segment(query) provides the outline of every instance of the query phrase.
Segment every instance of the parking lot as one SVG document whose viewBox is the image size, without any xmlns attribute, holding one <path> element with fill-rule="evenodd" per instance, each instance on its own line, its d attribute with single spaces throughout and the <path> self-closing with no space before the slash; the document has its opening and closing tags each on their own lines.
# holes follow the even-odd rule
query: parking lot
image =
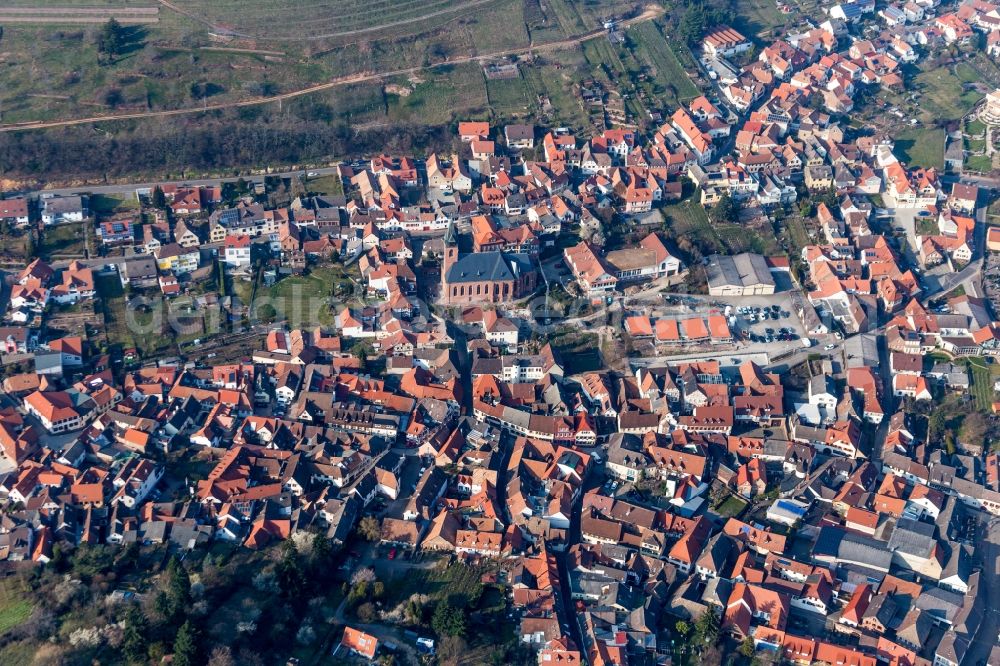
<svg viewBox="0 0 1000 666">
<path fill-rule="evenodd" d="M 735 316 L 740 336 L 744 340 L 752 343 L 757 342 L 791 341 L 799 339 L 799 334 L 788 320 L 793 318 L 792 313 L 783 309 L 777 304 L 769 307 L 749 306 L 740 306 L 732 310 L 731 316 Z"/>
<path fill-rule="evenodd" d="M 804 328 L 793 307 L 790 293 L 780 293 L 771 296 L 715 297 L 672 294 L 647 294 L 640 299 L 626 298 L 624 316 L 640 314 L 655 319 L 683 319 L 714 314 L 726 316 L 734 339 L 732 344 L 684 344 L 663 346 L 652 340 L 633 340 L 629 361 L 635 365 L 658 364 L 666 354 L 672 358 L 712 358 L 736 366 L 750 359 L 764 366 L 772 358 L 785 356 L 803 349 Z"/>
<path fill-rule="evenodd" d="M 805 330 L 792 304 L 791 296 L 786 292 L 767 296 L 717 297 L 699 296 L 683 298 L 664 294 L 663 301 L 665 305 L 679 307 L 691 314 L 723 314 L 729 317 L 735 317 L 735 322 L 730 319 L 730 329 L 740 342 L 747 344 L 763 344 L 798 340 L 805 335 Z"/>
<path fill-rule="evenodd" d="M 565 288 L 569 283 L 573 282 L 574 278 L 569 268 L 561 255 L 558 255 L 539 263 L 545 278 L 550 285 L 560 284 Z"/>
</svg>

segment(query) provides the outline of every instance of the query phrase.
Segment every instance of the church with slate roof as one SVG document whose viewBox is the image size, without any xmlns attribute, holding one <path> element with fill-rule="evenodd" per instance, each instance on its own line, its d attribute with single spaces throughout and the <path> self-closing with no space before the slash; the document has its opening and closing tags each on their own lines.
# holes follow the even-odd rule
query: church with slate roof
<svg viewBox="0 0 1000 666">
<path fill-rule="evenodd" d="M 447 305 L 455 305 L 510 302 L 526 297 L 536 289 L 538 278 L 537 269 L 530 255 L 497 251 L 490 251 L 466 254 L 460 257 L 457 239 L 452 226 L 445 236 L 444 256 L 441 273 L 441 302 Z"/>
</svg>

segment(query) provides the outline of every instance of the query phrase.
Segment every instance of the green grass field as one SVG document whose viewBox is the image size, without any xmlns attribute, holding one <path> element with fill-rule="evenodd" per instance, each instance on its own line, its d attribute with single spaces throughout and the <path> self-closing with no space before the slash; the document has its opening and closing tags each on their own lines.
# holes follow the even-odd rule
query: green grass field
<svg viewBox="0 0 1000 666">
<path fill-rule="evenodd" d="M 491 80 L 486 81 L 487 94 L 490 107 L 498 115 L 512 115 L 525 114 L 532 106 L 531 95 L 525 81 L 520 76 L 515 79 Z"/>
<path fill-rule="evenodd" d="M 965 149 L 974 152 L 984 152 L 986 145 L 985 139 L 965 139 Z"/>
<path fill-rule="evenodd" d="M 417 84 L 408 96 L 386 95 L 390 121 L 404 120 L 434 124 L 450 122 L 458 111 L 472 109 L 485 109 L 488 103 L 485 84 L 480 67 L 473 63 L 438 68 L 425 74 L 421 83 Z"/>
<path fill-rule="evenodd" d="M 585 61 L 580 48 L 552 54 L 548 60 L 554 60 L 557 54 L 561 59 L 557 62 L 522 67 L 522 75 L 531 95 L 536 98 L 540 96 L 547 99 L 551 105 L 552 120 L 556 124 L 579 128 L 584 127 L 587 123 L 587 116 L 580 101 L 575 95 L 572 88 L 574 79 L 571 72 Z"/>
<path fill-rule="evenodd" d="M 263 316 L 265 303 L 269 303 L 275 310 L 279 319 L 287 319 L 290 325 L 294 327 L 332 324 L 334 315 L 330 308 L 330 297 L 335 287 L 350 279 L 338 265 L 313 269 L 309 275 L 292 276 L 281 279 L 271 287 L 260 291 L 254 301 L 253 308 L 258 317 Z"/>
<path fill-rule="evenodd" d="M 23 623 L 29 618 L 34 608 L 32 604 L 24 595 L 20 588 L 4 583 L 0 588 L 0 636 Z"/>
<path fill-rule="evenodd" d="M 38 250 L 39 255 L 46 258 L 57 256 L 79 257 L 83 258 L 84 254 L 88 222 L 80 222 L 50 226 L 43 230 Z"/>
<path fill-rule="evenodd" d="M 993 169 L 992 160 L 990 157 L 983 155 L 979 156 L 969 156 L 965 162 L 965 168 L 973 171 L 988 172 Z"/>
<path fill-rule="evenodd" d="M 97 274 L 95 280 L 104 316 L 106 336 L 109 345 L 120 345 L 124 347 L 135 347 L 144 355 L 169 348 L 173 340 L 173 335 L 164 335 L 170 328 L 166 325 L 168 310 L 159 294 L 151 290 L 146 295 L 142 307 L 137 307 L 139 303 L 135 302 L 131 306 L 116 274 L 107 275 Z M 192 327 L 185 326 L 181 339 L 192 339 L 199 336 Z M 191 324 L 189 317 L 183 316 L 182 323 Z"/>
<path fill-rule="evenodd" d="M 935 68 L 922 71 L 914 77 L 911 88 L 920 92 L 919 108 L 925 122 L 932 122 L 936 120 L 955 119 L 961 118 L 982 98 L 981 94 L 973 90 L 965 91 L 963 85 L 972 74 L 971 66 L 964 67 L 960 66 L 953 71 L 949 68 Z"/>
<path fill-rule="evenodd" d="M 578 11 L 574 3 L 569 0 L 547 0 L 546 6 L 556 18 L 562 27 L 564 36 L 585 32 L 589 29 L 587 23 Z"/>
<path fill-rule="evenodd" d="M 916 217 L 914 220 L 915 234 L 923 236 L 937 234 L 939 231 L 937 222 L 935 218 L 928 216 L 923 217 Z"/>
<path fill-rule="evenodd" d="M 722 516 L 737 516 L 744 510 L 747 505 L 747 502 L 734 495 L 730 495 L 727 499 L 722 502 L 715 510 L 715 512 Z"/>
<path fill-rule="evenodd" d="M 971 136 L 981 136 L 985 133 L 986 126 L 981 120 L 973 120 L 965 123 L 965 133 Z"/>
<path fill-rule="evenodd" d="M 996 365 L 986 365 L 982 359 L 970 359 L 969 366 L 971 377 L 971 391 L 978 409 L 987 413 L 992 413 L 992 404 L 995 399 L 995 393 L 993 389 L 993 385 L 998 373 L 993 371 Z"/>
<path fill-rule="evenodd" d="M 329 196 L 340 195 L 344 194 L 343 185 L 339 176 L 334 174 L 332 175 L 315 177 L 307 179 L 305 185 L 307 191 L 313 194 L 324 195 Z"/>
<path fill-rule="evenodd" d="M 800 256 L 801 249 L 810 243 L 809 235 L 802 218 L 794 216 L 784 219 L 784 224 L 787 231 L 791 247 L 792 254 L 797 257 Z"/>
<path fill-rule="evenodd" d="M 523 21 L 533 42 L 544 42 L 557 40 L 565 36 L 562 31 L 562 27 L 552 11 L 549 2 L 543 7 L 541 0 L 524 0 L 522 14 Z"/>
<path fill-rule="evenodd" d="M 649 60 L 656 72 L 655 80 L 664 90 L 660 98 L 674 106 L 698 96 L 700 92 L 687 75 L 672 47 L 655 24 L 648 22 L 632 26 L 628 31 L 629 38 L 634 41 L 641 56 Z"/>
<path fill-rule="evenodd" d="M 615 49 L 605 37 L 597 37 L 582 43 L 583 52 L 587 62 L 591 65 L 592 73 L 595 77 L 611 83 L 622 80 L 627 76 L 627 72 Z"/>
<path fill-rule="evenodd" d="M 134 196 L 117 196 L 101 194 L 97 194 L 89 197 L 89 207 L 92 212 L 98 215 L 108 215 L 118 212 L 129 210 L 134 210 L 139 208 L 139 203 Z"/>
<path fill-rule="evenodd" d="M 702 248 L 703 255 L 724 250 L 722 241 L 709 219 L 704 207 L 695 201 L 688 200 L 665 206 L 663 209 L 677 238 L 687 238 L 696 245 Z"/>
<path fill-rule="evenodd" d="M 745 23 L 745 27 L 751 27 L 760 32 L 765 32 L 788 23 L 788 17 L 780 12 L 773 0 L 743 0 L 736 5 L 741 20 Z"/>
<path fill-rule="evenodd" d="M 330 120 L 341 119 L 354 124 L 361 124 L 380 121 L 385 119 L 387 108 L 387 100 L 381 83 L 372 82 L 352 85 L 337 89 L 295 99 L 288 104 L 289 111 L 301 117 Z"/>
<path fill-rule="evenodd" d="M 391 607 L 416 593 L 429 595 L 433 600 L 445 599 L 450 596 L 465 597 L 471 594 L 480 584 L 480 578 L 486 569 L 461 565 L 443 566 L 439 565 L 430 568 L 412 569 L 406 570 L 404 575 L 387 582 L 386 589 L 389 596 L 386 605 Z"/>
<path fill-rule="evenodd" d="M 943 129 L 937 128 L 918 128 L 903 130 L 895 136 L 895 151 L 897 158 L 911 166 L 932 167 L 939 169 L 943 168 L 945 133 Z"/>
<path fill-rule="evenodd" d="M 760 230 L 743 226 L 738 224 L 716 225 L 718 235 L 725 245 L 730 254 L 735 254 L 746 252 L 752 252 L 769 256 L 786 254 L 784 250 L 773 233 L 773 229 L 767 228 Z"/>
</svg>

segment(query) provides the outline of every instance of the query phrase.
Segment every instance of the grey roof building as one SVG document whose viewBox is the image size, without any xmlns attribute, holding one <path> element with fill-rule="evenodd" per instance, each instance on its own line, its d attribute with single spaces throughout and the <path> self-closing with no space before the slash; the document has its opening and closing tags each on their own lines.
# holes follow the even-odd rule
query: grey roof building
<svg viewBox="0 0 1000 666">
<path fill-rule="evenodd" d="M 905 518 L 900 518 L 896 524 L 888 543 L 889 549 L 921 557 L 929 557 L 929 552 L 934 549 L 937 543 L 935 537 L 936 525 Z"/>
<path fill-rule="evenodd" d="M 446 278 L 448 283 L 460 283 L 490 281 L 514 281 L 522 274 L 532 271 L 533 267 L 529 255 L 523 254 L 510 254 L 497 251 L 466 254 L 450 267 Z"/>
<path fill-rule="evenodd" d="M 812 552 L 813 558 L 818 561 L 827 563 L 834 562 L 845 564 L 855 564 L 882 571 L 888 572 L 892 561 L 892 554 L 884 542 L 856 534 L 850 533 L 840 528 L 825 526 L 820 531 Z"/>
<path fill-rule="evenodd" d="M 710 295 L 721 296 L 767 295 L 775 293 L 775 282 L 765 259 L 759 254 L 744 253 L 733 256 L 713 255 L 709 257 L 706 269 Z"/>
<path fill-rule="evenodd" d="M 932 587 L 922 592 L 915 600 L 915 607 L 933 616 L 936 620 L 950 624 L 954 623 L 956 617 L 963 606 L 965 600 L 963 595 L 937 587 Z"/>
<path fill-rule="evenodd" d="M 35 372 L 42 375 L 63 375 L 63 370 L 62 356 L 61 352 L 36 352 L 34 356 Z"/>
<path fill-rule="evenodd" d="M 82 196 L 55 196 L 51 197 L 43 197 L 41 204 L 41 214 L 44 224 L 55 224 L 61 222 L 81 221 L 88 215 L 87 198 Z"/>
<path fill-rule="evenodd" d="M 505 126 L 504 131 L 505 138 L 508 146 L 513 147 L 520 147 L 529 148 L 534 146 L 534 127 L 529 124 L 512 124 Z"/>
</svg>

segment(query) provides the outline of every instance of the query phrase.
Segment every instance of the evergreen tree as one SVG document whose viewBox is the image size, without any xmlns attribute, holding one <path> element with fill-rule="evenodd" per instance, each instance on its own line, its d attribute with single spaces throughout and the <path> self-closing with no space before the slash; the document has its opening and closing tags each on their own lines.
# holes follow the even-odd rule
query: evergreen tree
<svg viewBox="0 0 1000 666">
<path fill-rule="evenodd" d="M 169 582 L 167 595 L 169 599 L 168 611 L 171 622 L 176 623 L 183 617 L 191 601 L 190 589 L 191 585 L 189 575 L 180 562 L 176 557 L 172 557 L 168 565 Z"/>
<path fill-rule="evenodd" d="M 154 208 L 161 209 L 165 209 L 167 204 L 165 195 L 161 187 L 158 185 L 154 187 L 151 198 L 151 203 Z"/>
<path fill-rule="evenodd" d="M 466 629 L 466 620 L 464 612 L 460 609 L 453 606 L 446 601 L 442 601 L 437 606 L 431 621 L 432 628 L 440 637 L 451 636 L 464 636 Z"/>
<path fill-rule="evenodd" d="M 280 588 L 285 596 L 292 599 L 298 598 L 304 590 L 306 585 L 306 577 L 303 572 L 300 564 L 297 550 L 293 541 L 288 540 L 283 543 L 283 555 L 277 566 L 277 578 Z"/>
<path fill-rule="evenodd" d="M 166 622 L 172 621 L 173 607 L 170 597 L 165 591 L 159 591 L 154 599 L 154 608 L 157 614 L 161 616 Z"/>
<path fill-rule="evenodd" d="M 147 641 L 148 623 L 143 613 L 138 607 L 133 605 L 128 610 L 126 614 L 122 650 L 127 662 L 138 664 L 143 663 L 147 657 Z"/>
<path fill-rule="evenodd" d="M 687 43 L 692 44 L 698 42 L 702 37 L 705 30 L 706 18 L 704 9 L 700 3 L 693 3 L 687 7 L 681 19 L 679 27 L 680 35 L 684 38 Z"/>
<path fill-rule="evenodd" d="M 98 35 L 97 42 L 97 46 L 99 57 L 102 62 L 114 62 L 115 58 L 120 55 L 123 49 L 125 41 L 125 34 L 122 26 L 116 19 L 111 18 L 101 29 Z"/>
<path fill-rule="evenodd" d="M 332 555 L 333 551 L 330 541 L 323 533 L 318 532 L 313 536 L 312 545 L 312 558 L 315 566 L 322 571 L 323 569 L 322 565 L 326 563 Z"/>
<path fill-rule="evenodd" d="M 734 223 L 738 221 L 739 217 L 739 206 L 728 192 L 722 195 L 719 200 L 709 211 L 709 216 L 712 222 L 717 224 Z"/>
<path fill-rule="evenodd" d="M 706 610 L 697 620 L 695 624 L 695 643 L 703 645 L 708 645 L 715 642 L 719 634 L 719 619 L 712 610 Z"/>
<path fill-rule="evenodd" d="M 173 648 L 174 652 L 173 657 L 173 662 L 174 666 L 194 666 L 197 658 L 197 634 L 196 630 L 190 621 L 185 621 L 178 631 L 175 639 Z"/>
</svg>

